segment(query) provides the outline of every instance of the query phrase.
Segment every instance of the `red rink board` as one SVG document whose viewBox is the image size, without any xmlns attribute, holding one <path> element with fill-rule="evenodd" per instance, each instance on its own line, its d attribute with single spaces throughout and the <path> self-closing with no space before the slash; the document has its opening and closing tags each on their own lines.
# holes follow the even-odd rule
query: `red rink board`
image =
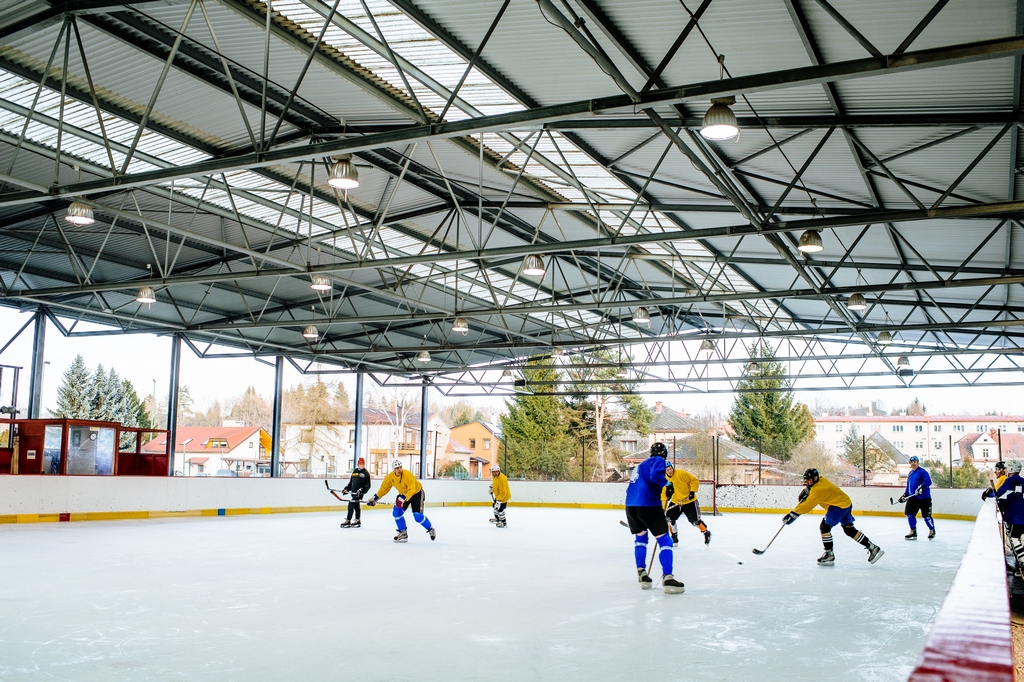
<svg viewBox="0 0 1024 682">
<path fill-rule="evenodd" d="M 1003 545 L 993 500 L 988 500 L 981 507 L 969 545 L 949 591 L 933 624 L 924 649 L 916 667 L 909 678 L 909 682 L 1012 682 L 1015 678 L 1012 651 L 1009 604 L 1004 564 Z"/>
</svg>

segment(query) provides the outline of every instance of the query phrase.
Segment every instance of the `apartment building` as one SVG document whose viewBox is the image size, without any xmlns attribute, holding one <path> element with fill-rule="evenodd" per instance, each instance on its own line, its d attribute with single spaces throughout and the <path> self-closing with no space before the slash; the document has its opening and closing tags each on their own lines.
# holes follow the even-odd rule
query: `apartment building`
<svg viewBox="0 0 1024 682">
<path fill-rule="evenodd" d="M 816 426 L 815 441 L 825 446 L 837 455 L 842 451 L 844 438 L 855 428 L 858 437 L 879 434 L 906 456 L 916 455 L 922 459 L 938 459 L 948 461 L 951 450 L 954 465 L 961 461 L 961 449 L 957 444 L 967 436 L 977 440 L 979 434 L 1024 434 L 1024 416 L 1000 415 L 969 416 L 965 415 L 907 415 L 895 416 L 870 414 L 864 415 L 824 416 L 815 418 Z"/>
</svg>

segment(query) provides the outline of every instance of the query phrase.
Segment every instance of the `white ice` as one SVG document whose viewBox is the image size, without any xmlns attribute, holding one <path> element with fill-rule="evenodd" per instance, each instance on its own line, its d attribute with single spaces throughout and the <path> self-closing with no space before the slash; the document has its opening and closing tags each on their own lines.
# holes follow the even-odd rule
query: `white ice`
<svg viewBox="0 0 1024 682">
<path fill-rule="evenodd" d="M 0 526 L 0 678 L 7 680 L 340 680 L 422 682 L 460 680 L 642 681 L 695 680 L 904 680 L 911 670 L 969 539 L 972 523 L 938 520 L 938 539 L 906 542 L 904 519 L 859 517 L 857 525 L 887 552 L 876 565 L 868 565 L 866 551 L 837 531 L 835 567 L 818 567 L 820 517 L 806 516 L 786 528 L 764 556 L 752 555 L 780 527 L 777 515 L 732 514 L 706 518 L 714 537 L 708 548 L 696 528 L 681 526 L 675 573 L 686 585 L 685 595 L 639 590 L 633 562 L 632 536 L 619 524 L 623 511 L 509 508 L 506 530 L 488 524 L 489 508 L 428 508 L 439 535 L 434 543 L 411 518 L 409 544 L 395 544 L 390 509 L 364 511 L 362 529 L 340 530 L 338 513 Z"/>
</svg>

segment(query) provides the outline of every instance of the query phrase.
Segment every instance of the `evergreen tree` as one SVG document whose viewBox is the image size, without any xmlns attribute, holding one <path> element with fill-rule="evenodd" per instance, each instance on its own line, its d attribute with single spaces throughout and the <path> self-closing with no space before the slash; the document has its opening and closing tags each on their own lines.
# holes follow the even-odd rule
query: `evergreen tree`
<svg viewBox="0 0 1024 682">
<path fill-rule="evenodd" d="M 504 439 L 503 469 L 511 477 L 540 478 L 564 478 L 575 449 L 568 434 L 560 401 L 557 397 L 548 395 L 519 394 L 506 402 L 507 413 L 501 417 Z M 528 366 L 520 374 L 527 383 L 545 381 L 557 381 L 562 378 L 559 370 L 532 368 Z"/>
<path fill-rule="evenodd" d="M 862 439 L 856 426 L 852 426 L 850 430 L 845 434 L 840 444 L 842 457 L 849 462 L 860 465 L 862 462 Z"/>
<path fill-rule="evenodd" d="M 786 461 L 797 444 L 813 437 L 814 420 L 806 406 L 802 404 L 794 404 L 794 396 L 787 380 L 782 379 L 785 370 L 781 363 L 774 361 L 774 350 L 766 343 L 750 347 L 751 357 L 758 360 L 758 368 L 752 372 L 749 366 L 744 369 L 744 374 L 737 387 L 738 393 L 728 420 L 736 434 L 738 441 L 749 447 L 762 447 L 764 452 Z"/>
<path fill-rule="evenodd" d="M 92 389 L 92 380 L 89 372 L 81 355 L 77 355 L 63 375 L 58 391 L 57 405 L 55 410 L 50 410 L 55 417 L 71 419 L 89 419 L 91 415 L 93 398 Z"/>
</svg>

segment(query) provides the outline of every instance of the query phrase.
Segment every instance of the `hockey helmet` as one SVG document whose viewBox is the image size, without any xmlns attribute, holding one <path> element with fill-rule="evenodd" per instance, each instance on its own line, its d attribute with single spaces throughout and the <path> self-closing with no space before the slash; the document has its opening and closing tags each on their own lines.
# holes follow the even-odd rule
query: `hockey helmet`
<svg viewBox="0 0 1024 682">
<path fill-rule="evenodd" d="M 819 480 L 820 476 L 818 470 L 815 468 L 809 468 L 804 472 L 803 477 L 803 481 L 805 485 L 812 485 L 816 484 Z"/>
<path fill-rule="evenodd" d="M 664 443 L 659 442 L 655 442 L 650 449 L 650 457 L 657 457 L 668 458 L 668 452 L 667 448 Z"/>
<path fill-rule="evenodd" d="M 393 469 L 401 469 L 403 466 L 402 461 L 397 459 L 393 461 L 392 466 Z"/>
<path fill-rule="evenodd" d="M 998 461 L 994 466 L 995 470 L 998 471 L 1004 471 L 1006 470 L 1006 466 L 1005 462 L 1001 461 Z"/>
<path fill-rule="evenodd" d="M 911 456 L 908 461 L 914 463 L 914 462 L 918 462 L 919 464 L 919 458 L 915 455 L 916 456 Z"/>
<path fill-rule="evenodd" d="M 494 463 L 493 465 L 492 463 L 490 470 L 493 474 L 493 472 L 499 472 L 500 474 L 500 466 L 498 463 Z"/>
<path fill-rule="evenodd" d="M 1021 461 L 1015 460 L 1010 460 L 1007 465 L 1007 469 L 1010 474 L 1020 474 L 1022 469 L 1022 465 Z"/>
</svg>

